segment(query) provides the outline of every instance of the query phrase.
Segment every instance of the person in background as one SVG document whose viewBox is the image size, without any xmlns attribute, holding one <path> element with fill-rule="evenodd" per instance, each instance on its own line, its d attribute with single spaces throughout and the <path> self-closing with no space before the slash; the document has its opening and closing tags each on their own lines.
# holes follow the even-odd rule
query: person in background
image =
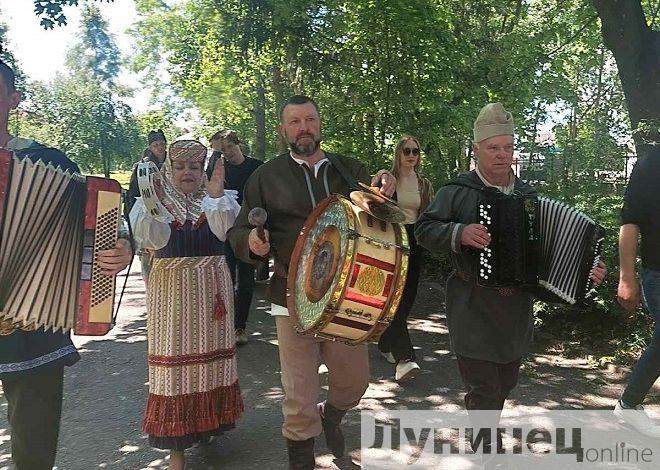
<svg viewBox="0 0 660 470">
<path fill-rule="evenodd" d="M 624 203 L 621 213 L 621 224 L 619 238 L 620 273 L 618 288 L 618 301 L 629 312 L 636 311 L 640 303 L 640 293 L 646 307 L 654 321 L 654 331 L 650 342 L 634 367 L 625 390 L 615 407 L 614 414 L 643 434 L 660 439 L 660 425 L 653 422 L 645 412 L 642 404 L 646 396 L 660 375 L 660 219 L 659 215 L 660 197 L 656 185 L 660 178 L 660 149 L 656 145 L 638 160 L 631 175 L 624 198 Z M 641 235 L 641 290 L 636 274 L 637 248 Z"/>
<path fill-rule="evenodd" d="M 140 163 L 153 162 L 159 170 L 165 161 L 167 153 L 167 142 L 163 131 L 159 129 L 150 131 L 147 136 L 148 146 L 144 151 Z M 124 202 L 124 213 L 127 220 L 133 206 L 135 204 L 136 198 L 140 196 L 137 174 L 137 163 L 133 168 L 128 190 L 125 195 Z M 142 278 L 147 285 L 149 276 L 153 253 L 144 247 L 139 247 L 138 253 L 141 265 Z"/>
<path fill-rule="evenodd" d="M 380 338 L 378 344 L 379 351 L 390 363 L 395 364 L 395 380 L 402 381 L 414 378 L 421 369 L 416 361 L 415 354 L 408 330 L 407 321 L 417 294 L 419 279 L 423 266 L 423 249 L 416 241 L 414 234 L 414 225 L 420 215 L 429 205 L 433 196 L 433 189 L 430 181 L 420 174 L 421 148 L 418 139 L 412 136 L 404 135 L 399 140 L 395 148 L 395 153 L 391 171 L 397 182 L 395 195 L 398 205 L 406 213 L 405 227 L 407 232 L 410 251 L 408 262 L 408 272 L 401 301 L 397 311 L 390 325 Z"/>
<path fill-rule="evenodd" d="M 239 205 L 243 200 L 243 190 L 247 180 L 252 174 L 263 162 L 245 155 L 242 150 L 243 146 L 234 130 L 224 130 L 215 133 L 210 140 L 214 151 L 206 171 L 209 178 L 217 164 L 224 164 L 225 170 L 225 188 L 237 191 Z M 236 258 L 230 244 L 225 244 L 225 258 L 231 274 L 235 293 L 235 325 L 236 344 L 240 346 L 248 343 L 248 336 L 246 328 L 255 285 L 255 265 Z"/>
</svg>

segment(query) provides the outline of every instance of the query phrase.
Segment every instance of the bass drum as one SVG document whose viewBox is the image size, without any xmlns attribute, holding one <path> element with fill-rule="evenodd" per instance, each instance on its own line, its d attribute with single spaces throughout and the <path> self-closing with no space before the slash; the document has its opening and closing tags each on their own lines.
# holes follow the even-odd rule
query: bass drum
<svg viewBox="0 0 660 470">
<path fill-rule="evenodd" d="M 314 335 L 351 344 L 358 344 L 376 340 L 388 326 L 400 303 L 407 273 L 409 247 L 405 228 L 400 224 L 395 224 L 377 219 L 341 196 L 331 196 L 320 203 L 308 217 L 297 240 L 291 259 L 287 284 L 287 307 L 299 333 Z"/>
</svg>

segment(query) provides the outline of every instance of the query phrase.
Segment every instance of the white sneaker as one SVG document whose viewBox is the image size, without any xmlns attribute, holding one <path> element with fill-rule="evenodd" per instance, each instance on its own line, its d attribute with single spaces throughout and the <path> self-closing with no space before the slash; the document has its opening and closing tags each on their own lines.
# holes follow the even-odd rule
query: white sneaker
<svg viewBox="0 0 660 470">
<path fill-rule="evenodd" d="M 391 364 L 395 364 L 396 362 L 396 360 L 391 352 L 386 352 L 388 353 L 379 350 L 379 353 Z"/>
<path fill-rule="evenodd" d="M 638 405 L 633 409 L 628 409 L 621 406 L 620 401 L 617 401 L 613 414 L 635 429 L 640 433 L 650 437 L 660 438 L 660 425 L 657 424 L 646 414 L 642 405 Z"/>
<path fill-rule="evenodd" d="M 235 330 L 235 341 L 237 346 L 239 346 L 244 345 L 248 343 L 248 336 L 245 330 L 246 329 L 239 329 Z"/>
<path fill-rule="evenodd" d="M 417 376 L 420 371 L 420 367 L 416 362 L 412 361 L 401 361 L 396 365 L 395 380 L 401 382 L 409 380 Z"/>
</svg>

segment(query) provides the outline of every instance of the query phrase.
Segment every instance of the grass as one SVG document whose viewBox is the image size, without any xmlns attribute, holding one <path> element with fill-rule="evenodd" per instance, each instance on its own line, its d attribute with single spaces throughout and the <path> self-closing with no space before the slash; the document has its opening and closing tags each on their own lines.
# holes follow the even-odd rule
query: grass
<svg viewBox="0 0 660 470">
<path fill-rule="evenodd" d="M 123 189 L 128 189 L 132 172 L 130 171 L 119 171 L 110 173 L 110 178 L 118 181 Z M 92 176 L 99 176 L 103 177 L 105 175 L 100 174 Z"/>
</svg>

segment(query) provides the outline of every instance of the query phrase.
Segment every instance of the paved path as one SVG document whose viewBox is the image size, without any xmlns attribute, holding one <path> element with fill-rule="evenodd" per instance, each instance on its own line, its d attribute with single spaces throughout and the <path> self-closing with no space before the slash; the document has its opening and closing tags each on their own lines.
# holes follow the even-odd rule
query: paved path
<svg viewBox="0 0 660 470">
<path fill-rule="evenodd" d="M 168 452 L 153 449 L 139 430 L 147 393 L 146 332 L 144 289 L 138 270 L 133 267 L 117 324 L 109 336 L 99 338 L 75 337 L 82 359 L 77 365 L 66 370 L 64 407 L 57 466 L 58 470 L 125 469 L 166 469 Z M 236 428 L 209 446 L 191 449 L 188 453 L 188 469 L 287 469 L 286 451 L 280 431 L 281 420 L 280 403 L 282 396 L 274 321 L 266 314 L 265 287 L 258 286 L 249 322 L 250 342 L 238 351 L 239 374 L 246 410 Z M 393 381 L 393 367 L 384 361 L 371 345 L 372 382 L 360 406 L 364 409 L 428 409 L 455 410 L 462 406 L 462 385 L 450 353 L 444 318 L 444 294 L 441 285 L 423 282 L 410 326 L 413 342 L 417 346 L 423 373 L 412 383 L 402 386 Z M 592 367 L 586 358 L 565 359 L 544 344 L 544 349 L 531 357 L 524 367 L 519 386 L 515 389 L 507 406 L 555 408 L 612 408 L 621 391 L 626 371 L 604 370 Z M 348 413 L 345 428 L 350 456 L 337 461 L 327 452 L 323 438 L 316 440 L 317 463 L 320 468 L 345 469 L 358 468 L 352 461 L 359 460 L 359 413 Z M 4 397 L 0 393 L 0 470 L 9 469 L 9 438 Z M 660 404 L 660 395 L 657 390 L 651 401 Z M 660 405 L 653 405 L 653 410 L 660 411 Z"/>
</svg>

